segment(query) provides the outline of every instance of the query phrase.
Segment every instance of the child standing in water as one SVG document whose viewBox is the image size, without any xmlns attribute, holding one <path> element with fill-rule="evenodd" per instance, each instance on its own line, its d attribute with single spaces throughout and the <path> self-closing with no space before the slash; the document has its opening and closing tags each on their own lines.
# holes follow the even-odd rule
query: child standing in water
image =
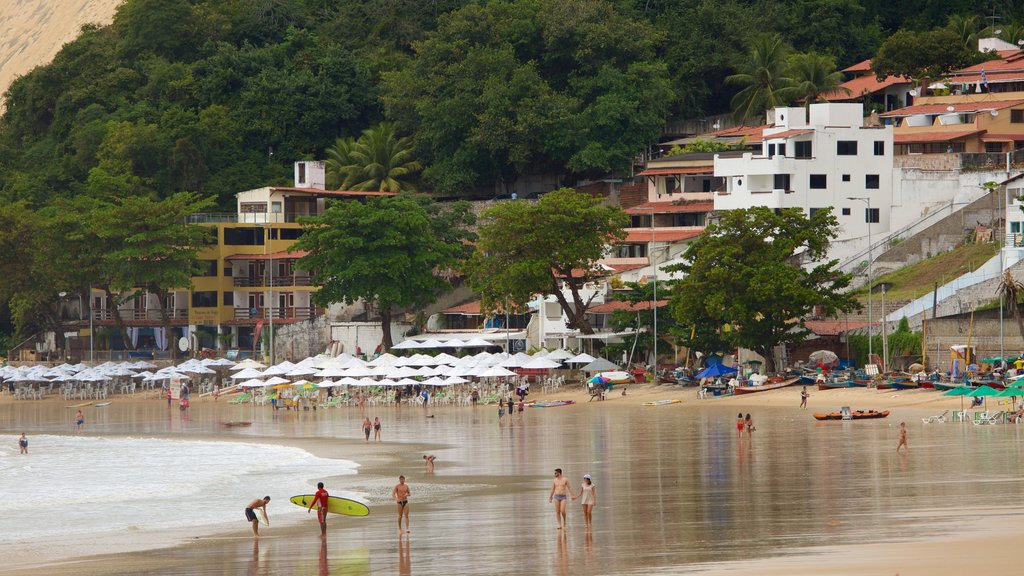
<svg viewBox="0 0 1024 576">
<path fill-rule="evenodd" d="M 906 451 L 909 452 L 909 447 L 907 443 L 906 431 L 906 427 L 905 422 L 901 422 L 899 428 L 899 442 L 896 451 L 899 452 L 901 447 L 906 448 Z"/>
</svg>

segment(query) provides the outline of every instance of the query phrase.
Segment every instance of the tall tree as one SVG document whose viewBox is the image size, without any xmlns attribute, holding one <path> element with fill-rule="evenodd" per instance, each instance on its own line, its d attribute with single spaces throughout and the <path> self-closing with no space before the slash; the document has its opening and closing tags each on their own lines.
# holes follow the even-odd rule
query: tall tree
<svg viewBox="0 0 1024 576">
<path fill-rule="evenodd" d="M 623 239 L 625 235 L 623 228 L 629 225 L 629 216 L 619 208 L 604 205 L 601 198 L 564 188 L 544 195 L 537 203 L 513 201 L 500 204 L 486 211 L 482 217 L 487 221 L 479 229 L 480 238 L 469 264 L 470 286 L 482 296 L 482 305 L 487 310 L 495 310 L 509 302 L 515 308 L 522 308 L 538 294 L 555 296 L 571 326 L 587 335 L 594 332 L 585 316 L 592 299 L 585 299 L 582 292 L 585 285 L 598 277 L 597 261 L 602 258 L 607 246 Z"/>
<path fill-rule="evenodd" d="M 753 41 L 748 58 L 740 68 L 740 72 L 726 78 L 726 82 L 742 87 L 731 101 L 734 117 L 741 122 L 762 116 L 767 109 L 787 104 L 794 99 L 793 82 L 787 75 L 786 65 L 790 49 L 779 35 L 760 35 Z"/>
<path fill-rule="evenodd" d="M 972 50 L 976 50 L 977 48 L 980 29 L 980 21 L 978 15 L 956 14 L 951 14 L 948 19 L 945 28 L 955 34 L 963 45 Z"/>
<path fill-rule="evenodd" d="M 353 303 L 361 299 L 379 312 L 383 333 L 383 349 L 390 349 L 393 344 L 391 333 L 392 316 L 400 307 L 422 307 L 434 302 L 437 296 L 450 288 L 449 271 L 456 268 L 470 250 L 468 243 L 473 237 L 467 227 L 474 222 L 467 203 L 440 205 L 425 196 L 402 194 L 392 197 L 375 197 L 365 202 L 335 202 L 321 215 L 302 219 L 304 233 L 291 248 L 308 252 L 296 265 L 312 273 L 319 288 L 312 298 L 323 307 L 335 302 Z"/>
<path fill-rule="evenodd" d="M 411 137 L 399 137 L 393 124 L 385 122 L 364 131 L 358 140 L 339 138 L 332 148 L 328 149 L 326 165 L 329 182 L 345 190 L 400 192 L 411 192 L 416 190 L 411 178 L 423 168 L 414 158 L 414 147 Z"/>
<path fill-rule="evenodd" d="M 849 90 L 840 86 L 843 81 L 841 72 L 836 69 L 834 59 L 827 55 L 811 53 L 793 55 L 788 62 L 789 75 L 793 82 L 792 91 L 794 96 L 808 106 L 812 103 L 821 101 L 824 95 L 831 93 L 850 94 Z"/>
<path fill-rule="evenodd" d="M 1021 312 L 1021 307 L 1020 298 L 1024 293 L 1024 285 L 1015 279 L 1009 271 L 1005 271 L 1001 278 L 997 288 L 997 295 L 1002 297 L 1001 305 L 1004 309 L 1008 308 L 1017 323 L 1019 332 L 1022 338 L 1024 338 L 1024 316 Z"/>
<path fill-rule="evenodd" d="M 775 370 L 774 348 L 780 344 L 801 342 L 811 333 L 803 325 L 803 318 L 816 309 L 826 315 L 856 309 L 858 303 L 847 291 L 851 277 L 836 270 L 837 261 L 821 261 L 827 254 L 828 242 L 836 236 L 838 224 L 830 209 L 817 211 L 808 218 L 798 209 L 784 209 L 778 213 L 764 207 L 725 211 L 720 221 L 707 227 L 704 234 L 692 243 L 685 254 L 686 263 L 674 268 L 687 274 L 673 289 L 672 312 L 683 327 L 701 317 L 711 322 L 714 327 L 731 326 L 726 338 L 734 345 L 750 349 L 763 356 L 770 373 Z M 797 253 L 816 263 L 808 268 L 792 263 Z"/>
<path fill-rule="evenodd" d="M 959 35 L 947 29 L 938 29 L 927 32 L 898 31 L 884 41 L 872 61 L 872 69 L 879 79 L 892 75 L 903 75 L 918 79 L 940 77 L 954 70 L 982 61 L 985 57 L 965 45 Z"/>
</svg>

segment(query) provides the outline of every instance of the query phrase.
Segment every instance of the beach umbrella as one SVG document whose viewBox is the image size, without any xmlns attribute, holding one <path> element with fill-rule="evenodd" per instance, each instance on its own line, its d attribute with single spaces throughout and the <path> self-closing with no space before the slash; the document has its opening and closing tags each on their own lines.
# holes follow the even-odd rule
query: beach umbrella
<svg viewBox="0 0 1024 576">
<path fill-rule="evenodd" d="M 240 387 L 243 388 L 264 387 L 267 386 L 267 383 L 257 379 L 252 379 L 244 381 L 237 385 Z"/>
<path fill-rule="evenodd" d="M 317 385 L 311 382 L 304 380 L 299 381 L 292 384 L 295 388 L 303 390 L 311 390 L 317 388 Z"/>
<path fill-rule="evenodd" d="M 318 372 L 318 370 L 310 366 L 297 366 L 292 369 L 286 373 L 286 376 L 293 377 L 301 377 L 312 376 Z"/>
<path fill-rule="evenodd" d="M 571 357 L 565 360 L 565 363 L 570 364 L 588 364 L 595 361 L 596 358 L 586 353 L 582 353 Z"/>
<path fill-rule="evenodd" d="M 410 378 L 403 378 L 394 383 L 397 386 L 406 386 L 420 384 L 417 381 Z"/>
<path fill-rule="evenodd" d="M 563 349 L 557 349 L 544 356 L 550 360 L 559 361 L 564 361 L 569 359 L 575 356 L 570 352 Z"/>
<path fill-rule="evenodd" d="M 709 366 L 694 376 L 699 379 L 700 378 L 716 377 L 728 374 L 733 374 L 738 371 L 734 368 L 725 366 L 720 363 L 716 363 Z"/>
<path fill-rule="evenodd" d="M 436 364 L 453 364 L 460 359 L 447 353 L 441 353 L 434 357 Z"/>
<path fill-rule="evenodd" d="M 451 340 L 446 340 L 442 342 L 444 348 L 458 348 L 465 347 L 465 342 L 459 339 L 449 339 Z"/>
<path fill-rule="evenodd" d="M 392 346 L 391 350 L 402 350 L 418 348 L 419 347 L 419 343 L 415 341 L 410 339 L 411 340 L 405 340 L 396 344 Z"/>
<path fill-rule="evenodd" d="M 389 353 L 384 353 L 367 363 L 367 365 L 372 367 L 383 366 L 389 366 L 394 364 L 399 358 Z"/>
<path fill-rule="evenodd" d="M 248 369 L 248 368 L 259 369 L 261 370 L 266 368 L 266 366 L 252 359 L 246 359 L 236 364 L 230 368 L 233 371 Z"/>
<path fill-rule="evenodd" d="M 462 377 L 456 376 L 448 376 L 444 381 L 446 385 L 453 385 L 467 383 L 470 381 Z"/>
<path fill-rule="evenodd" d="M 521 367 L 525 369 L 556 369 L 561 367 L 560 363 L 552 360 L 546 357 L 542 357 L 538 358 L 534 358 L 522 365 Z"/>
<path fill-rule="evenodd" d="M 259 378 L 264 376 L 261 371 L 257 369 L 253 368 L 246 368 L 237 372 L 230 377 L 236 379 L 243 379 L 245 380 L 253 378 Z"/>
<path fill-rule="evenodd" d="M 422 385 L 439 386 L 446 386 L 447 384 L 440 378 L 436 376 L 425 380 L 421 383 Z"/>
<path fill-rule="evenodd" d="M 501 377 L 516 376 L 515 372 L 510 371 L 503 367 L 499 366 L 492 366 L 475 375 L 486 378 L 489 377 Z"/>
<path fill-rule="evenodd" d="M 619 366 L 603 358 L 599 358 L 582 367 L 582 372 L 601 372 L 621 370 Z"/>
<path fill-rule="evenodd" d="M 493 344 L 480 338 L 473 338 L 464 342 L 463 342 L 461 347 L 465 348 L 484 347 L 489 347 L 493 345 Z"/>
<path fill-rule="evenodd" d="M 987 411 L 987 397 L 1000 395 L 1000 391 L 986 385 L 983 385 L 969 393 L 967 396 L 974 397 L 980 397 L 985 398 L 985 408 Z"/>
<path fill-rule="evenodd" d="M 267 384 L 272 386 L 288 384 L 286 385 L 292 385 L 291 381 L 285 378 L 278 376 L 274 376 L 266 380 Z"/>
<path fill-rule="evenodd" d="M 970 387 L 961 385 L 947 391 L 942 394 L 944 396 L 961 396 L 961 413 L 963 410 L 963 397 L 974 390 Z"/>
<path fill-rule="evenodd" d="M 1012 398 L 1024 396 L 1024 389 L 1017 387 L 1007 387 L 997 395 L 1000 397 L 1008 397 Z"/>
</svg>

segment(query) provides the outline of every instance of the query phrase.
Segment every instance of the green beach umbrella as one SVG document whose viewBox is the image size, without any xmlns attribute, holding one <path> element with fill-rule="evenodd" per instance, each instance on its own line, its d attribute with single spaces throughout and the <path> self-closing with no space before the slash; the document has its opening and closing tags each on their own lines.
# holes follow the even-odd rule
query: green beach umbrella
<svg viewBox="0 0 1024 576">
<path fill-rule="evenodd" d="M 973 391 L 973 389 L 967 386 L 961 385 L 954 388 L 943 393 L 943 396 L 957 396 L 961 397 L 961 413 L 963 410 L 963 397 L 967 395 Z"/>
<path fill-rule="evenodd" d="M 998 394 L 998 397 L 1009 397 L 1011 398 L 1024 396 L 1024 388 L 1016 387 L 1010 387 L 1006 388 Z"/>
<path fill-rule="evenodd" d="M 983 385 L 966 395 L 972 397 L 980 397 L 985 398 L 985 408 L 987 411 L 987 397 L 992 396 L 996 396 L 1000 394 L 1000 391 L 990 387 L 986 385 Z"/>
<path fill-rule="evenodd" d="M 1024 376 L 1023 376 L 1019 378 L 1018 378 L 1008 385 L 1008 386 L 1017 387 L 1024 387 Z"/>
</svg>

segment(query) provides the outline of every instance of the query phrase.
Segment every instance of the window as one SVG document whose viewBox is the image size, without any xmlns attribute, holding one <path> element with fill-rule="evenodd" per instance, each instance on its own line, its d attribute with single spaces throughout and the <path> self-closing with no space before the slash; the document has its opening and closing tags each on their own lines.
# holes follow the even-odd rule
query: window
<svg viewBox="0 0 1024 576">
<path fill-rule="evenodd" d="M 274 240 L 278 239 L 278 229 L 274 228 L 269 228 L 269 239 Z"/>
<path fill-rule="evenodd" d="M 821 210 L 824 210 L 824 208 L 810 208 L 809 210 L 808 217 L 811 218 L 815 215 L 815 213 Z"/>
<path fill-rule="evenodd" d="M 777 149 L 779 157 L 780 156 L 785 156 L 786 154 L 786 144 L 784 143 L 779 143 Z"/>
<path fill-rule="evenodd" d="M 879 189 L 879 175 L 875 174 L 866 174 L 865 177 L 865 189 Z"/>
<path fill-rule="evenodd" d="M 1010 110 L 1010 119 L 1011 123 L 1024 123 L 1024 109 L 1017 110 Z"/>
<path fill-rule="evenodd" d="M 199 291 L 192 293 L 192 302 L 191 306 L 194 308 L 209 307 L 217 307 L 217 291 Z"/>
<path fill-rule="evenodd" d="M 272 202 L 271 207 L 272 214 L 273 213 L 281 213 L 282 211 L 282 202 Z"/>
<path fill-rule="evenodd" d="M 773 185 L 773 189 L 778 190 L 784 190 L 788 191 L 791 190 L 790 182 L 791 174 L 775 174 L 773 178 L 774 182 Z"/>
<path fill-rule="evenodd" d="M 240 211 L 243 213 L 267 213 L 267 207 L 266 203 L 260 202 L 242 202 L 240 206 Z"/>
<path fill-rule="evenodd" d="M 226 265 L 223 270 L 223 275 L 226 277 L 232 277 L 233 275 L 233 270 L 232 266 L 228 265 Z"/>
<path fill-rule="evenodd" d="M 1013 233 L 1020 233 L 1021 229 L 1020 222 L 1011 222 L 1010 225 L 1010 232 Z"/>
<path fill-rule="evenodd" d="M 842 141 L 837 141 L 837 155 L 857 155 L 857 141 L 844 141 L 840 140 Z"/>
<path fill-rule="evenodd" d="M 264 245 L 264 233 L 262 228 L 255 227 L 253 228 L 224 228 L 224 245 Z"/>
<path fill-rule="evenodd" d="M 885 156 L 885 141 L 874 141 L 874 155 L 879 156 Z"/>
<path fill-rule="evenodd" d="M 848 174 L 843 174 L 842 177 L 842 181 L 845 182 L 850 182 L 851 180 L 851 176 Z"/>
<path fill-rule="evenodd" d="M 812 141 L 798 141 L 794 143 L 794 158 L 807 159 L 812 157 Z"/>
<path fill-rule="evenodd" d="M 842 215 L 845 216 L 849 216 L 851 213 L 851 209 L 849 208 L 842 208 Z"/>
<path fill-rule="evenodd" d="M 216 277 L 218 268 L 217 261 L 215 260 L 199 260 L 197 263 L 197 269 L 195 275 L 201 277 Z"/>
<path fill-rule="evenodd" d="M 284 228 L 279 231 L 281 241 L 282 240 L 296 240 L 303 234 L 303 230 L 299 228 Z"/>
<path fill-rule="evenodd" d="M 306 166 L 305 162 L 301 162 L 297 164 L 298 172 L 298 183 L 303 185 L 306 181 Z"/>
<path fill-rule="evenodd" d="M 712 183 L 710 179 L 703 179 L 702 182 L 702 191 L 705 192 L 711 192 L 712 190 Z"/>
<path fill-rule="evenodd" d="M 234 292 L 227 291 L 223 293 L 222 301 L 222 305 L 227 306 L 234 306 Z"/>
<path fill-rule="evenodd" d="M 985 142 L 985 152 L 990 153 L 999 153 L 1003 152 L 1003 142 Z"/>
<path fill-rule="evenodd" d="M 812 189 L 825 189 L 827 186 L 827 175 L 821 174 L 811 174 L 809 180 L 809 187 Z"/>
<path fill-rule="evenodd" d="M 771 158 L 775 155 L 776 151 L 776 145 L 774 144 L 768 144 L 768 150 L 767 157 Z"/>
<path fill-rule="evenodd" d="M 865 222 L 870 223 L 879 223 L 879 208 L 873 208 L 869 209 L 865 208 Z"/>
</svg>

